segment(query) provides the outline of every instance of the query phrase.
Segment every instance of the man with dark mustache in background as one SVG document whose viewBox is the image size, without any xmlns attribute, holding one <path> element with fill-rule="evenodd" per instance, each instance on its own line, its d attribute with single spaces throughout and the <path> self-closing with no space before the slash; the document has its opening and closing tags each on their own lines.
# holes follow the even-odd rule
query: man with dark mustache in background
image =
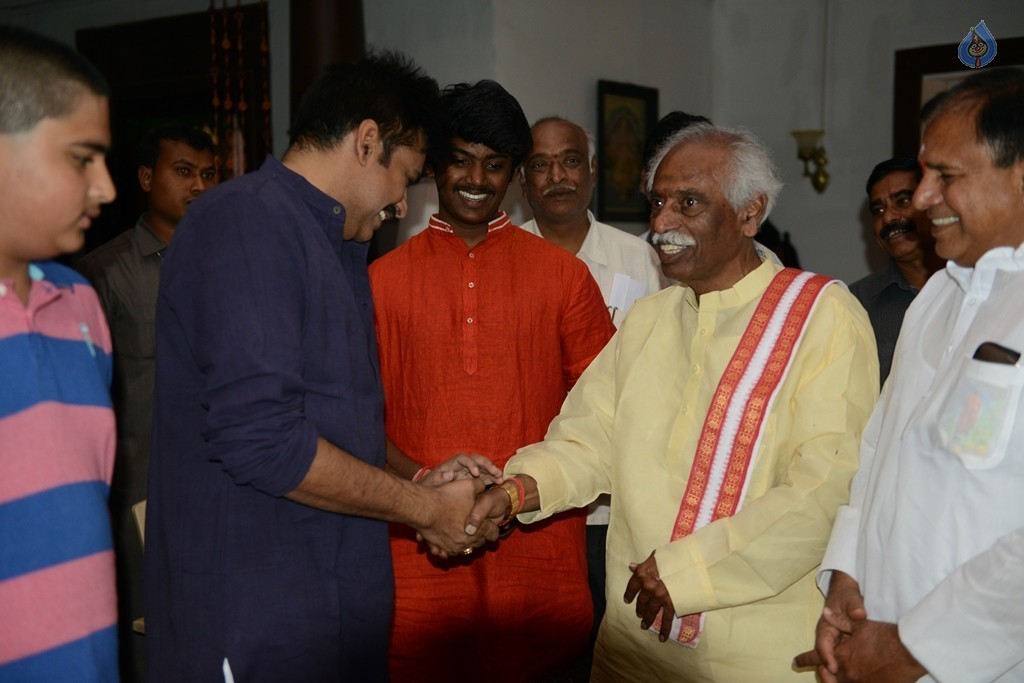
<svg viewBox="0 0 1024 683">
<path fill-rule="evenodd" d="M 944 266 L 941 259 L 934 254 L 934 242 L 922 213 L 913 207 L 911 199 L 923 175 L 919 162 L 911 157 L 896 157 L 877 164 L 869 177 L 866 188 L 876 241 L 889 258 L 886 267 L 852 283 L 850 289 L 867 311 L 875 334 L 879 357 L 880 381 L 884 383 L 890 371 L 896 342 L 906 310 L 930 275 Z"/>
<path fill-rule="evenodd" d="M 541 439 L 570 389 L 615 331 L 600 291 L 585 263 L 566 251 L 520 229 L 499 206 L 532 141 L 529 124 L 517 100 L 494 81 L 449 86 L 440 97 L 451 129 L 448 150 L 432 150 L 430 162 L 438 190 L 439 212 L 430 218 L 428 228 L 372 264 L 370 270 L 384 390 L 387 437 L 408 459 L 389 451 L 388 464 L 400 477 L 417 478 L 417 468 L 433 468 L 457 452 L 479 453 L 502 467 L 517 448 Z M 586 649 L 592 619 L 585 552 L 585 512 L 573 511 L 524 531 L 518 530 L 470 557 L 438 560 L 422 550 L 411 533 L 393 524 L 391 538 L 396 592 L 389 665 L 392 683 L 467 681 L 514 682 L 544 680 L 577 659 Z M 500 653 L 519 653 L 512 660 Z"/>
</svg>

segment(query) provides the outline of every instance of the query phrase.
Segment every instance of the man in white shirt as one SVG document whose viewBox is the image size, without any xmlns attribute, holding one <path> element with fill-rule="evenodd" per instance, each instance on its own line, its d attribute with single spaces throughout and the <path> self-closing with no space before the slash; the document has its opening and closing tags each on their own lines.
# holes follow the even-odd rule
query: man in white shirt
<svg viewBox="0 0 1024 683">
<path fill-rule="evenodd" d="M 840 509 L 819 578 L 819 586 L 829 591 L 817 629 L 816 650 L 797 657 L 797 665 L 817 665 L 822 681 L 1024 681 L 1024 622 L 1019 611 L 1024 598 L 1024 409 L 1021 399 L 1024 376 L 1019 357 L 1024 344 L 1024 172 L 1024 71 L 1012 69 L 980 72 L 928 103 L 922 112 L 923 142 L 919 156 L 925 173 L 912 199 L 916 208 L 926 211 L 939 255 L 948 266 L 930 279 L 907 311 L 888 384 L 864 434 L 861 468 L 852 485 L 850 505 Z"/>
<path fill-rule="evenodd" d="M 636 299 L 656 293 L 668 284 L 662 273 L 657 253 L 643 239 L 596 220 L 589 208 L 596 180 L 596 158 L 594 137 L 579 125 L 560 117 L 546 117 L 535 122 L 531 129 L 533 144 L 521 168 L 520 181 L 525 196 L 535 216 L 520 227 L 539 236 L 579 257 L 587 266 L 599 286 L 613 323 L 617 328 Z M 605 608 L 605 547 L 609 517 L 608 496 L 602 496 L 590 506 L 587 521 L 587 544 L 588 578 L 594 605 L 594 637 Z"/>
<path fill-rule="evenodd" d="M 531 128 L 533 146 L 523 165 L 520 180 L 524 194 L 534 214 L 534 219 L 523 224 L 523 228 L 574 254 L 586 263 L 599 286 L 614 324 L 618 326 L 635 299 L 658 292 L 666 285 L 656 253 L 651 246 L 638 237 L 610 225 L 597 222 L 589 208 L 596 178 L 596 160 L 593 136 L 577 124 L 559 117 L 547 117 L 537 121 Z"/>
</svg>

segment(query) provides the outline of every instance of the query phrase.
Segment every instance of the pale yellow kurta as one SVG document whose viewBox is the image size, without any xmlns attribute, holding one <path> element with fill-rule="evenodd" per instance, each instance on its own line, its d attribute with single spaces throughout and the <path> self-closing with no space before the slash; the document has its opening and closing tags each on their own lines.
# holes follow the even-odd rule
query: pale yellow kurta
<svg viewBox="0 0 1024 683">
<path fill-rule="evenodd" d="M 818 302 L 766 425 L 742 508 L 735 516 L 717 521 L 678 541 L 669 542 L 706 412 L 719 379 L 761 297 L 779 267 L 767 261 L 731 289 L 703 295 L 699 307 L 692 290 L 678 285 L 636 303 L 615 337 L 580 378 L 542 442 L 524 448 L 508 463 L 506 474 L 526 473 L 537 479 L 543 511 L 519 517 L 528 523 L 568 508 L 585 506 L 600 493 L 613 493 L 607 552 L 608 611 L 595 650 L 593 682 L 684 681 L 764 682 L 813 679 L 813 673 L 795 673 L 791 667 L 792 656 L 813 646 L 813 630 L 823 602 L 813 581 L 838 507 L 847 501 L 850 480 L 857 468 L 860 436 L 878 395 L 878 366 L 874 338 L 866 313 L 840 283 L 827 287 Z M 678 614 L 707 612 L 705 630 L 696 649 L 658 641 L 655 634 L 641 630 L 633 607 L 621 599 L 630 575 L 628 563 L 644 561 L 653 550 Z"/>
</svg>

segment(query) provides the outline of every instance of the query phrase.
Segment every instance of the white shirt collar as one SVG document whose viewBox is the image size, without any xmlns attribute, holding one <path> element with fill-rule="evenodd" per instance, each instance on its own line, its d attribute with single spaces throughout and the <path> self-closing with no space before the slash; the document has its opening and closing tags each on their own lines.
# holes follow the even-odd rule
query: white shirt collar
<svg viewBox="0 0 1024 683">
<path fill-rule="evenodd" d="M 1024 270 L 1024 244 L 1015 248 L 1007 246 L 993 248 L 981 256 L 973 267 L 963 267 L 952 261 L 947 261 L 947 270 L 949 274 L 962 290 L 966 292 L 981 290 L 987 293 L 995 276 L 998 271 L 1016 272 Z"/>
</svg>

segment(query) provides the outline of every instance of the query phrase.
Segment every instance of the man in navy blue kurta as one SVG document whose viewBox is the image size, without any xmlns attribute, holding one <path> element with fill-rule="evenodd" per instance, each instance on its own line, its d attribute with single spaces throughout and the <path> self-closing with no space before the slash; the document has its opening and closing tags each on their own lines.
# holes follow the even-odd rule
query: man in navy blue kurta
<svg viewBox="0 0 1024 683">
<path fill-rule="evenodd" d="M 281 162 L 270 157 L 259 171 L 225 184 L 193 204 L 177 232 L 162 269 L 156 325 L 157 376 L 148 508 L 145 586 L 149 681 L 221 681 L 229 670 L 237 681 L 383 681 L 393 588 L 386 520 L 411 524 L 434 545 L 454 554 L 485 540 L 465 533 L 465 521 L 480 480 L 457 481 L 436 489 L 415 485 L 384 472 L 383 403 L 366 266 L 367 240 L 385 217 L 404 211 L 406 186 L 420 176 L 437 96 L 436 83 L 394 54 L 331 68 L 313 86 L 296 115 L 291 145 Z"/>
</svg>

